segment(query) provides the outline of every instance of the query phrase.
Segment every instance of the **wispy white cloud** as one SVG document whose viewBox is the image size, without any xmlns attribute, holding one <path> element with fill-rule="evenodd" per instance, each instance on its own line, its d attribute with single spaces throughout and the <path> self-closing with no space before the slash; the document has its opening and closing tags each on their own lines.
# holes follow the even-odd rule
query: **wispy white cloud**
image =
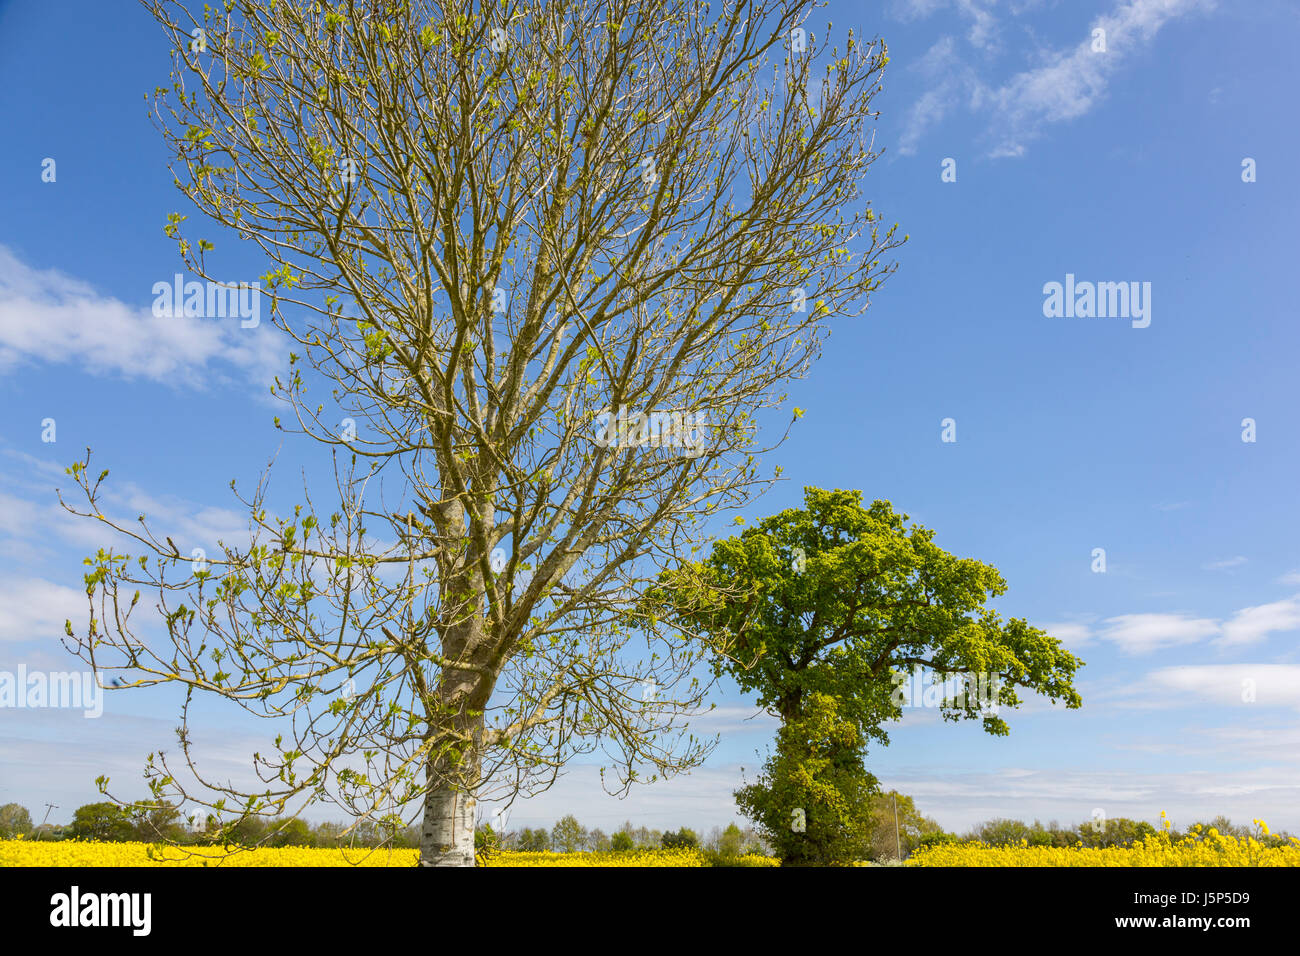
<svg viewBox="0 0 1300 956">
<path fill-rule="evenodd" d="M 891 16 L 907 21 L 924 18 L 947 6 L 949 0 L 895 0 L 891 9 Z"/>
<path fill-rule="evenodd" d="M 0 578 L 0 641 L 40 641 L 55 640 L 64 635 L 64 620 L 85 617 L 87 611 L 86 596 L 84 592 L 39 578 L 19 576 Z"/>
<path fill-rule="evenodd" d="M 964 62 L 950 48 L 944 71 L 938 73 L 922 62 L 916 68 L 929 79 L 929 87 L 909 112 L 899 147 L 902 154 L 914 153 L 920 138 L 956 107 L 964 106 L 986 120 L 990 157 L 1023 156 L 1029 143 L 1040 137 L 1048 126 L 1078 119 L 1103 101 L 1114 76 L 1127 63 L 1151 45 L 1157 33 L 1173 19 L 1213 9 L 1215 0 L 1123 0 L 1110 12 L 1095 19 L 1072 46 L 1040 53 L 1037 64 L 1002 81 L 991 80 Z M 998 50 L 998 23 L 991 11 L 994 4 L 954 0 L 953 7 L 972 21 L 967 41 L 986 54 Z M 903 18 L 914 18 L 937 11 L 948 4 L 916 3 L 902 7 Z M 1104 30 L 1105 51 L 1093 48 L 1095 30 Z"/>
<path fill-rule="evenodd" d="M 1048 634 L 1060 640 L 1068 648 L 1078 648 L 1092 643 L 1094 635 L 1091 628 L 1088 624 L 1079 622 L 1054 622 L 1040 625 Z"/>
<path fill-rule="evenodd" d="M 72 514 L 60 504 L 53 488 L 63 487 L 65 499 L 71 506 L 85 508 L 84 496 L 79 500 L 71 479 L 49 463 L 29 455 L 13 453 L 27 468 L 0 472 L 0 481 L 7 490 L 0 492 L 0 554 L 19 559 L 38 560 L 49 555 L 51 546 L 57 541 L 84 550 L 111 546 L 118 535 L 95 519 Z M 158 496 L 132 482 L 106 483 L 101 489 L 101 501 L 105 515 L 122 527 L 138 527 L 138 515 L 145 515 L 150 526 L 172 537 L 185 555 L 200 546 L 211 556 L 219 540 L 233 545 L 246 543 L 249 538 L 249 515 L 229 509 L 205 505 L 177 496 Z"/>
<path fill-rule="evenodd" d="M 1067 647 L 1078 647 L 1093 643 L 1099 639 L 1113 644 L 1128 655 L 1142 655 L 1169 648 L 1193 644 L 1209 639 L 1209 643 L 1222 649 L 1261 643 L 1272 634 L 1300 630 L 1300 594 L 1282 600 L 1238 610 L 1226 621 L 1183 613 L 1138 613 L 1118 615 L 1104 619 L 1098 627 L 1085 620 L 1052 622 L 1040 625 L 1051 635 L 1060 638 Z M 1230 562 L 1222 562 L 1226 566 L 1236 566 Z"/>
<path fill-rule="evenodd" d="M 998 0 L 899 0 L 892 8 L 892 15 L 906 22 L 924 19 L 940 11 L 961 17 L 969 23 L 967 39 L 970 44 L 978 49 L 989 50 L 997 46 L 999 31 L 999 22 L 993 12 Z"/>
<path fill-rule="evenodd" d="M 1177 613 L 1139 613 L 1121 615 L 1109 618 L 1104 622 L 1106 626 L 1099 635 L 1103 640 L 1116 644 L 1124 653 L 1138 655 L 1170 647 L 1198 642 L 1219 632 L 1218 621 Z"/>
<path fill-rule="evenodd" d="M 959 11 L 972 21 L 966 38 L 972 45 L 983 50 L 994 50 L 998 45 L 998 22 L 989 9 L 993 4 L 994 0 L 982 4 L 976 0 L 957 0 L 956 5 Z"/>
<path fill-rule="evenodd" d="M 701 736 L 710 736 L 716 734 L 757 733 L 766 737 L 773 735 L 779 726 L 779 720 L 756 705 L 720 705 L 691 718 L 690 722 L 691 730 Z"/>
<path fill-rule="evenodd" d="M 1242 707 L 1282 707 L 1300 709 L 1300 666 L 1274 664 L 1242 663 L 1223 665 L 1185 665 L 1158 669 L 1146 675 L 1141 683 L 1130 688 L 1131 694 L 1152 696 L 1151 704 L 1162 704 L 1162 695 L 1172 696 L 1185 705 L 1196 704 Z"/>
<path fill-rule="evenodd" d="M 951 36 L 944 36 L 934 43 L 913 67 L 928 80 L 930 87 L 909 109 L 899 143 L 899 151 L 906 156 L 914 154 L 921 139 L 929 130 L 937 126 L 956 108 L 961 106 L 963 98 L 968 95 L 965 90 L 977 82 L 974 72 L 962 62 L 956 51 L 956 40 Z"/>
<path fill-rule="evenodd" d="M 133 306 L 100 293 L 86 283 L 55 270 L 37 270 L 20 261 L 8 248 L 0 245 L 0 371 L 28 362 L 66 363 L 95 374 L 140 378 L 198 390 L 235 379 L 265 385 L 281 369 L 287 352 L 282 335 L 267 323 L 243 329 L 239 320 L 154 316 L 149 290 L 142 290 L 142 298 L 149 298 L 150 306 Z"/>
<path fill-rule="evenodd" d="M 1022 156 L 1028 143 L 1041 135 L 1046 125 L 1068 121 L 1085 115 L 1104 98 L 1111 78 L 1125 62 L 1149 46 L 1160 29 L 1172 19 L 1213 7 L 1213 0 L 1128 0 L 1093 22 L 1077 46 L 1050 55 L 1042 65 L 1020 73 L 996 88 L 976 90 L 973 100 L 976 111 L 988 111 L 996 141 L 992 151 L 993 156 Z M 1094 50 L 1094 30 L 1105 30 L 1105 52 Z"/>
<path fill-rule="evenodd" d="M 1300 766 L 1300 728 L 1292 724 L 1252 726 L 1235 725 L 1191 728 L 1173 737 L 1167 733 L 1144 735 L 1116 744 L 1121 749 L 1163 755 L 1192 756 L 1236 761 L 1249 760 L 1265 760 L 1271 763 L 1291 763 Z"/>
<path fill-rule="evenodd" d="M 1233 618 L 1223 625 L 1221 636 L 1211 642 L 1217 646 L 1230 647 L 1259 643 L 1275 632 L 1287 632 L 1300 629 L 1300 594 L 1287 599 L 1262 605 L 1244 608 L 1236 613 Z"/>
<path fill-rule="evenodd" d="M 1206 563 L 1201 566 L 1205 570 L 1227 570 L 1238 567 L 1247 563 L 1248 559 L 1246 557 L 1238 555 L 1230 558 Z"/>
</svg>

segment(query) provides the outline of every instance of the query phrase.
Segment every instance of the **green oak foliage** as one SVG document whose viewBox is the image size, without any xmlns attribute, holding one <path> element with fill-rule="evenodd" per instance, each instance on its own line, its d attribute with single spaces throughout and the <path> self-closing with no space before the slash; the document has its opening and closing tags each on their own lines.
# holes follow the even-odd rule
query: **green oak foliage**
<svg viewBox="0 0 1300 956">
<path fill-rule="evenodd" d="M 1075 709 L 1082 704 L 1072 679 L 1082 663 L 1051 636 L 1021 619 L 1004 620 L 986 602 L 1005 593 L 1007 584 L 995 567 L 948 553 L 933 543 L 934 531 L 915 524 L 882 499 L 864 509 L 859 491 L 806 488 L 804 509 L 787 509 L 734 537 L 717 542 L 706 561 L 684 564 L 664 574 L 647 594 L 644 609 L 654 620 L 665 619 L 710 646 L 729 648 L 712 659 L 716 673 L 726 673 L 782 721 L 775 750 L 758 782 L 736 792 L 738 806 L 759 824 L 785 863 L 843 863 L 870 853 L 876 780 L 862 766 L 869 740 L 889 744 L 884 725 L 901 717 L 906 700 L 898 682 L 916 668 L 967 681 L 973 692 L 937 700 L 945 720 L 982 719 L 985 731 L 1000 736 L 1010 732 L 999 711 L 1020 704 L 1017 688 L 1029 689 Z M 792 830 L 791 815 L 800 810 L 806 820 L 806 832 Z"/>
<path fill-rule="evenodd" d="M 1083 662 L 1064 649 L 1059 640 L 1021 619 L 1003 620 L 986 602 L 1005 593 L 1007 584 L 995 567 L 973 559 L 956 557 L 933 544 L 934 531 L 912 523 L 883 499 L 864 509 L 859 491 L 806 488 L 804 509 L 787 509 L 732 538 L 717 542 L 705 562 L 685 564 L 661 577 L 647 599 L 655 614 L 731 650 L 713 663 L 787 723 L 802 713 L 808 694 L 823 693 L 835 699 L 840 717 L 851 720 L 866 738 L 889 743 L 883 724 L 901 717 L 903 701 L 893 679 L 917 667 L 948 675 L 997 674 L 994 698 L 999 708 L 1019 705 L 1018 688 L 1028 689 L 1077 709 L 1082 703 L 1072 679 Z M 981 719 L 987 733 L 1007 735 L 1007 723 L 972 694 L 942 702 L 945 719 Z"/>
</svg>

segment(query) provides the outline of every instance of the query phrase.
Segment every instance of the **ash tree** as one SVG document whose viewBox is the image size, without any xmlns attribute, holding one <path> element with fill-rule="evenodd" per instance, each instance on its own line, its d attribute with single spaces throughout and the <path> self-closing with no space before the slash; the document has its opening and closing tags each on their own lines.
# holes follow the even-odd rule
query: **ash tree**
<svg viewBox="0 0 1300 956">
<path fill-rule="evenodd" d="M 869 743 L 889 744 L 886 725 L 901 718 L 905 707 L 933 703 L 946 721 L 981 720 L 984 731 L 1002 737 L 1010 732 L 1001 710 L 1020 706 L 1019 690 L 1028 690 L 1075 709 L 1083 703 L 1072 681 L 1082 663 L 1049 634 L 1019 618 L 1004 619 L 987 602 L 1006 593 L 1007 582 L 992 565 L 951 554 L 934 544 L 935 531 L 910 522 L 883 499 L 863 508 L 861 491 L 804 489 L 804 507 L 787 509 L 713 546 L 708 558 L 665 571 L 656 585 L 643 592 L 643 609 L 674 622 L 699 644 L 716 648 L 714 671 L 728 676 L 782 722 L 776 749 L 759 780 L 736 794 L 739 803 L 786 859 L 842 863 L 870 836 L 870 801 L 878 786 L 863 766 Z M 913 699 L 923 674 L 944 693 L 930 701 Z M 802 810 L 805 837 L 788 825 L 795 810 Z"/>
<path fill-rule="evenodd" d="M 276 425 L 320 444 L 335 473 L 323 489 L 304 478 L 300 504 L 270 507 L 270 467 L 251 492 L 234 491 L 249 513 L 249 537 L 198 563 L 144 517 L 116 518 L 88 453 L 70 469 L 85 501 L 64 505 L 125 535 L 87 561 L 88 626 L 67 629 L 74 651 L 130 688 L 166 683 L 184 691 L 178 755 L 152 754 L 144 771 L 155 798 L 211 808 L 229 828 L 250 815 L 277 816 L 316 800 L 335 803 L 360 822 L 419 816 L 421 865 L 472 865 L 476 801 L 512 799 L 548 786 L 571 756 L 599 752 L 610 792 L 697 765 L 713 743 L 692 736 L 684 719 L 701 710 L 713 647 L 660 631 L 637 610 L 645 586 L 702 541 L 702 523 L 721 510 L 744 506 L 772 480 L 756 463 L 784 434 L 760 444 L 756 420 L 817 357 L 831 318 L 861 314 L 899 242 L 858 192 L 875 157 L 871 103 L 888 57 L 882 42 L 818 37 L 806 22 L 812 6 L 780 0 L 706 5 L 686 0 L 599 3 L 235 0 L 213 7 L 145 0 L 172 53 L 171 82 L 153 97 L 176 184 L 211 229 L 172 212 L 165 228 L 190 272 L 206 280 L 219 271 L 216 240 L 238 236 L 268 261 L 261 288 L 273 324 L 292 341 L 291 373 L 271 390 L 286 408 Z M 205 775 L 189 727 L 193 700 L 214 695 L 284 727 L 273 749 L 254 753 L 252 787 Z"/>
</svg>

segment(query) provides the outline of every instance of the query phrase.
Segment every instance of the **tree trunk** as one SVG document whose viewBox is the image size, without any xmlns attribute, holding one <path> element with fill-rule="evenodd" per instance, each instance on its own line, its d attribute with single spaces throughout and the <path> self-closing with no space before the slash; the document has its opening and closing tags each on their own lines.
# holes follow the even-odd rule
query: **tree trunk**
<svg viewBox="0 0 1300 956">
<path fill-rule="evenodd" d="M 476 801 L 472 794 L 461 792 L 448 785 L 443 785 L 432 790 L 426 795 L 423 824 L 421 834 L 419 866 L 475 866 L 474 830 Z"/>
<path fill-rule="evenodd" d="M 483 714 L 496 677 L 486 677 L 482 668 L 492 650 L 484 641 L 481 618 L 476 610 L 444 632 L 441 650 L 447 661 L 466 661 L 466 665 L 444 664 L 437 691 L 440 710 L 449 724 L 447 740 L 456 742 L 445 749 L 437 746 L 429 758 L 424 814 L 420 844 L 419 866 L 475 866 L 475 838 L 476 794 L 482 764 Z M 459 576 L 451 581 L 450 593 L 479 593 L 480 581 Z"/>
<path fill-rule="evenodd" d="M 426 779 L 430 789 L 426 795 L 421 833 L 419 866 L 475 866 L 475 846 L 476 791 L 480 783 L 484 723 L 483 710 L 491 689 L 490 681 L 467 676 L 466 669 L 448 667 L 444 670 L 440 691 L 442 706 L 455 715 L 450 718 L 449 736 L 458 745 L 435 749 L 429 760 Z"/>
<path fill-rule="evenodd" d="M 428 768 L 429 791 L 426 795 L 421 833 L 419 866 L 476 866 L 474 846 L 477 790 L 482 756 L 478 749 L 483 729 L 482 712 L 474 716 L 462 715 L 456 722 L 456 736 L 462 739 L 467 736 L 475 742 L 464 750 L 447 750 L 432 756 Z"/>
</svg>

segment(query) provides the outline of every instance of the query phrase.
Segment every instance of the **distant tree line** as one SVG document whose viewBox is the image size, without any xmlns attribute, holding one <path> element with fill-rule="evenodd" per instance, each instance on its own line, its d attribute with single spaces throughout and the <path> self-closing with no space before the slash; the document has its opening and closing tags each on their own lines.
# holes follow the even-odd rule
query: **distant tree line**
<svg viewBox="0 0 1300 956">
<path fill-rule="evenodd" d="M 703 839 L 693 829 L 662 830 L 633 825 L 629 820 L 609 835 L 599 828 L 587 829 L 571 814 L 563 817 L 549 830 L 544 827 L 520 829 L 498 833 L 489 825 L 479 826 L 476 835 L 476 847 L 481 851 L 505 850 L 525 852 L 628 852 L 651 849 L 698 848 L 717 859 L 726 859 L 755 854 L 770 855 L 770 848 L 752 827 L 741 828 L 733 822 L 724 828 L 715 826 Z"/>
<path fill-rule="evenodd" d="M 1030 824 L 1017 820 L 998 818 L 977 825 L 960 838 L 955 835 L 944 835 L 949 840 L 967 839 L 1000 846 L 1016 845 L 1068 847 L 1080 844 L 1089 848 L 1100 848 L 1126 846 L 1157 833 L 1159 829 L 1150 822 L 1121 817 L 1112 819 L 1086 822 L 1076 826 L 1062 826 L 1056 820 L 1045 824 L 1037 820 Z M 1196 821 L 1184 828 L 1170 827 L 1170 838 L 1176 842 L 1189 838 L 1204 839 L 1211 828 L 1222 835 L 1242 839 L 1253 837 L 1266 846 L 1283 846 L 1289 842 L 1290 835 L 1284 831 L 1262 836 L 1253 826 L 1233 824 L 1226 816 L 1220 815 L 1208 821 Z"/>
<path fill-rule="evenodd" d="M 218 829 L 215 824 L 193 826 L 174 805 L 141 805 L 132 810 L 111 802 L 97 802 L 78 807 L 70 824 L 33 826 L 30 811 L 15 802 L 0 806 L 0 839 L 89 840 L 112 842 L 165 842 L 191 846 L 224 843 L 278 847 L 334 847 L 343 846 L 408 848 L 419 846 L 419 830 L 396 821 L 354 824 L 349 832 L 343 823 L 325 822 L 312 825 L 292 816 L 272 819 L 245 818 L 234 828 Z M 698 848 L 725 858 L 771 852 L 752 828 L 730 824 L 725 828 L 715 827 L 703 840 L 689 827 L 664 831 L 634 825 L 629 821 L 612 834 L 582 826 L 573 814 L 562 817 L 552 828 L 524 828 L 497 834 L 489 824 L 477 828 L 476 845 L 481 850 L 504 849 L 529 852 L 614 852 L 664 848 Z"/>
<path fill-rule="evenodd" d="M 174 805 L 143 806 L 131 811 L 109 801 L 79 806 L 68 825 L 33 825 L 31 813 L 17 802 L 0 805 L 0 839 L 134 841 L 202 845 L 222 843 L 276 847 L 419 847 L 419 831 L 398 821 L 354 824 L 350 833 L 343 823 L 327 822 L 311 825 L 297 818 L 245 819 L 235 829 L 194 828 Z M 1072 826 L 995 817 L 962 833 L 945 831 L 935 820 L 918 812 L 911 796 L 890 791 L 873 795 L 865 815 L 864 858 L 876 861 L 904 860 L 917 848 L 935 843 L 976 841 L 991 845 L 1123 847 L 1158 832 L 1151 823 L 1122 817 Z M 773 851 L 755 828 L 731 823 L 724 828 L 715 826 L 703 839 L 692 829 L 662 830 L 626 823 L 611 833 L 585 827 L 570 813 L 551 826 L 497 832 L 487 823 L 476 828 L 476 849 L 484 854 L 500 850 L 527 852 L 627 852 L 665 848 L 699 848 L 716 864 L 750 855 L 772 855 Z M 1204 838 L 1212 828 L 1222 835 L 1243 839 L 1253 836 L 1266 846 L 1287 845 L 1291 835 L 1284 831 L 1264 836 L 1248 825 L 1236 825 L 1223 815 L 1169 831 L 1172 839 Z"/>
<path fill-rule="evenodd" d="M 69 824 L 32 826 L 30 812 L 16 802 L 0 806 L 0 839 L 68 840 L 72 839 L 118 842 L 172 843 L 182 845 L 206 845 L 225 843 L 242 845 L 328 847 L 346 846 L 373 847 L 383 846 L 418 847 L 419 833 L 398 821 L 374 823 L 362 821 L 346 834 L 344 824 L 327 822 L 313 825 L 294 817 L 263 819 L 248 816 L 233 827 L 223 829 L 210 821 L 192 821 L 185 818 L 178 807 L 168 804 L 125 807 L 106 801 L 79 806 Z"/>
</svg>

